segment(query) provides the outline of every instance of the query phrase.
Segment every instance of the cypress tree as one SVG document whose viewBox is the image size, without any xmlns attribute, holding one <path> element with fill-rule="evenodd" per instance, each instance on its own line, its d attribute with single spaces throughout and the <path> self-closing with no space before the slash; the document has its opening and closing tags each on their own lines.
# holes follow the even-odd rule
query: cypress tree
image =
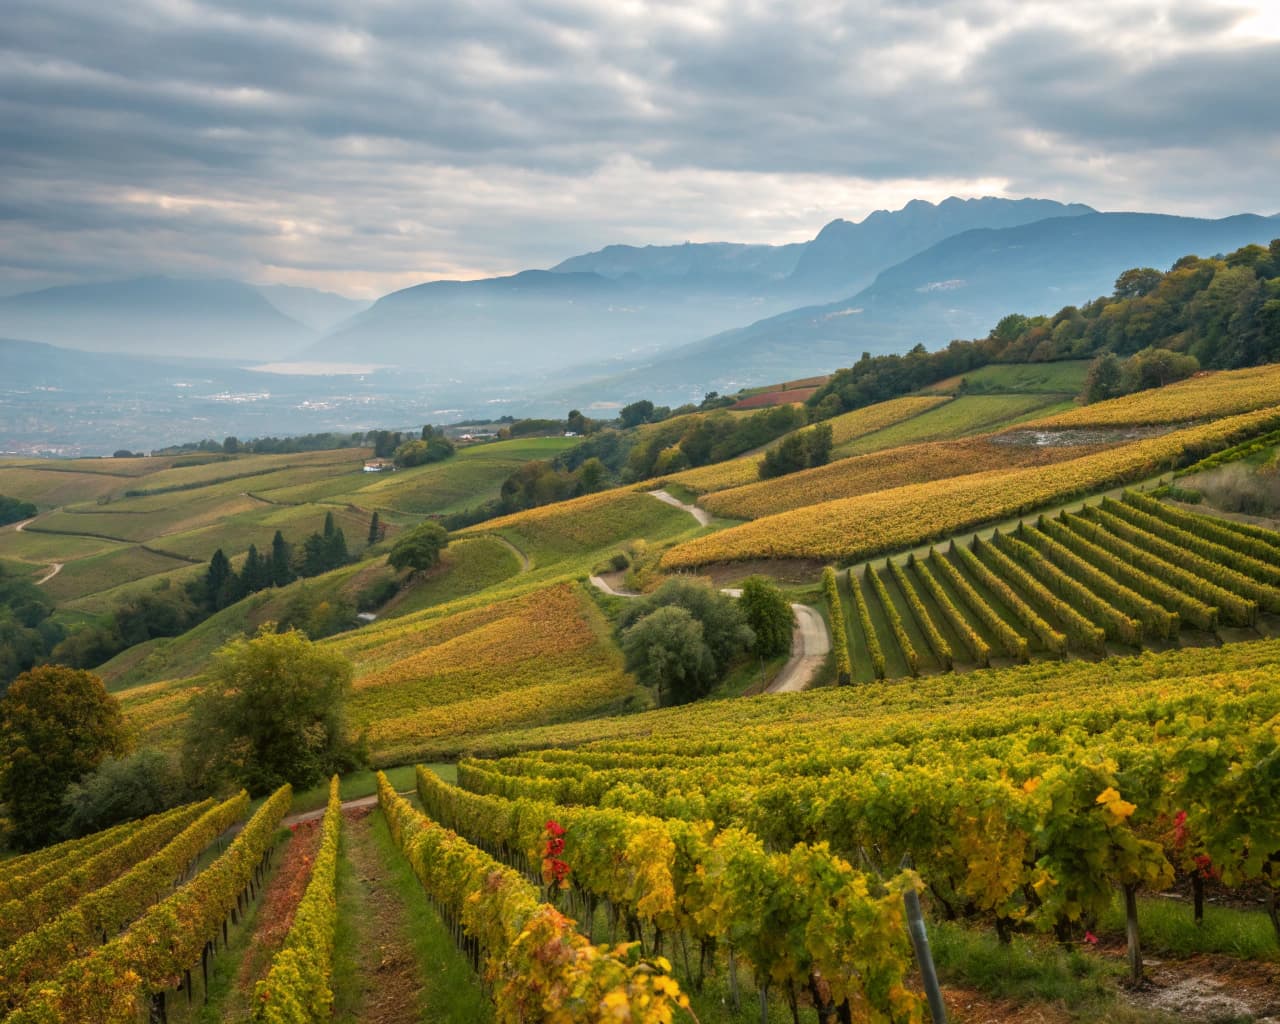
<svg viewBox="0 0 1280 1024">
<path fill-rule="evenodd" d="M 367 542 L 369 546 L 377 543 L 380 539 L 380 529 L 379 514 L 377 510 L 372 513 Z"/>
<path fill-rule="evenodd" d="M 272 553 L 270 566 L 271 574 L 271 582 L 274 586 L 281 587 L 291 582 L 295 577 L 291 563 L 291 552 L 290 547 L 284 539 L 281 532 L 277 529 L 272 544 Z"/>
<path fill-rule="evenodd" d="M 330 510 L 326 515 L 323 528 L 323 536 L 327 541 L 334 536 L 335 526 L 333 514 Z"/>
<path fill-rule="evenodd" d="M 211 558 L 205 579 L 205 589 L 207 605 L 215 609 L 222 607 L 219 603 L 223 597 L 228 580 L 234 575 L 231 565 L 223 550 L 219 547 Z"/>
</svg>

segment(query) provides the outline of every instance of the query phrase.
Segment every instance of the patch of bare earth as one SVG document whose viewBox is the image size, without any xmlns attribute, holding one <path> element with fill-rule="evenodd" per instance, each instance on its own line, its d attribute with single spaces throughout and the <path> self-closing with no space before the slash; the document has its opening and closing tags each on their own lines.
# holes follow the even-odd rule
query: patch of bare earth
<svg viewBox="0 0 1280 1024">
<path fill-rule="evenodd" d="M 354 924 L 359 933 L 359 952 L 358 975 L 363 989 L 358 1019 L 369 1024 L 415 1024 L 419 1019 L 420 985 L 415 957 L 411 943 L 406 909 L 387 888 L 384 865 L 374 844 L 372 830 L 374 821 L 371 808 L 361 807 L 344 811 L 347 851 L 358 880 L 359 911 Z"/>
<path fill-rule="evenodd" d="M 254 929 L 239 965 L 235 984 L 226 1001 L 222 1016 L 225 1021 L 240 1021 L 248 1018 L 254 989 L 257 981 L 265 977 L 275 954 L 282 946 L 310 877 L 320 838 L 318 822 L 305 822 L 292 827 L 293 836 L 283 851 L 283 860 L 271 878 L 263 894 Z"/>
<path fill-rule="evenodd" d="M 1059 1007 L 1043 1003 L 1031 1005 L 1020 1004 L 1010 1000 L 996 998 L 976 990 L 961 987 L 945 986 L 943 992 L 949 1020 L 956 1024 L 1072 1024 L 1071 1014 Z"/>
<path fill-rule="evenodd" d="M 1211 1023 L 1221 1021 L 1252 1020 L 1260 1024 L 1277 1024 L 1280 1020 L 1280 964 L 1235 959 L 1229 956 L 1204 954 L 1182 960 L 1146 960 L 1146 982 L 1138 991 L 1126 991 L 1124 996 L 1134 1004 L 1166 1012 L 1186 1021 Z"/>
<path fill-rule="evenodd" d="M 773 559 L 747 561 L 709 565 L 698 570 L 699 575 L 707 578 L 717 587 L 735 587 L 751 575 L 764 574 L 783 584 L 812 584 L 820 575 L 825 563 L 817 560 L 805 559 Z"/>
</svg>

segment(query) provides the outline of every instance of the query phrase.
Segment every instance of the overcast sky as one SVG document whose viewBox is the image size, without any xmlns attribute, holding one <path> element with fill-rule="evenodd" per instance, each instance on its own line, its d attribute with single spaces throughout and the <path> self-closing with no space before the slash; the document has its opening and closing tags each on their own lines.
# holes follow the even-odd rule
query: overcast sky
<svg viewBox="0 0 1280 1024">
<path fill-rule="evenodd" d="M 231 0 L 7 0 L 0 28 L 0 290 L 10 292 L 56 283 L 156 272 L 311 285 L 366 298 L 431 278 L 480 276 L 542 265 L 613 242 L 794 241 L 811 237 L 827 220 L 949 195 L 1041 196 L 1097 206 L 1212 216 L 1280 212 L 1280 3 L 1275 0 L 810 0 L 649 3 L 642 0 Z"/>
</svg>

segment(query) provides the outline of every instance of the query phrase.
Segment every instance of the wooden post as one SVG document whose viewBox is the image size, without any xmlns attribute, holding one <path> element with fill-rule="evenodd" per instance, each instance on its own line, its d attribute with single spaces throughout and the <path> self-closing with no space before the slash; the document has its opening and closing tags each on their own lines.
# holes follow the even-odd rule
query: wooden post
<svg viewBox="0 0 1280 1024">
<path fill-rule="evenodd" d="M 760 985 L 759 992 L 760 1020 L 760 1024 L 768 1024 L 768 1000 L 767 985 Z"/>
<path fill-rule="evenodd" d="M 740 1010 L 740 999 L 736 961 L 735 953 L 733 948 L 730 944 L 728 952 L 728 956 L 730 991 L 731 1003 L 734 1013 L 737 1014 Z"/>
<path fill-rule="evenodd" d="M 1143 975 L 1143 965 L 1139 937 L 1136 894 L 1137 888 L 1136 884 L 1124 884 L 1123 889 L 1124 893 L 1126 920 L 1126 933 L 1130 983 L 1136 987 L 1141 983 Z"/>
<path fill-rule="evenodd" d="M 1193 893 L 1194 913 L 1194 922 L 1198 926 L 1203 924 L 1205 895 L 1204 890 L 1204 878 L 1200 869 L 1196 868 L 1193 872 L 1191 877 Z"/>
<path fill-rule="evenodd" d="M 206 943 L 202 950 L 201 959 L 201 965 L 203 980 L 204 1001 L 207 1006 L 209 1000 L 208 981 L 208 962 L 211 943 Z"/>
<path fill-rule="evenodd" d="M 149 1011 L 149 1024 L 167 1024 L 167 1018 L 165 992 L 162 991 L 151 995 Z"/>
</svg>

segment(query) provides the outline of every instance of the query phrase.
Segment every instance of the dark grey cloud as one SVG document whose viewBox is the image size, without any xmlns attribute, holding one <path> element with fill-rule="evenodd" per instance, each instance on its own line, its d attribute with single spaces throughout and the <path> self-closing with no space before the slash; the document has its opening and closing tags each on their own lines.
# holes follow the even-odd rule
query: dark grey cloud
<svg viewBox="0 0 1280 1024">
<path fill-rule="evenodd" d="M 811 236 L 831 216 L 855 217 L 911 198 L 994 192 L 1209 215 L 1280 209 L 1272 168 L 1280 151 L 1280 122 L 1271 109 L 1280 84 L 1280 19 L 1271 0 L 946 0 L 670 3 L 497 0 L 457 3 L 224 0 L 10 0 L 0 34 L 0 282 L 9 290 L 66 280 L 170 269 L 375 293 L 433 276 L 510 271 L 613 241 L 668 242 L 686 238 L 785 241 Z"/>
</svg>

